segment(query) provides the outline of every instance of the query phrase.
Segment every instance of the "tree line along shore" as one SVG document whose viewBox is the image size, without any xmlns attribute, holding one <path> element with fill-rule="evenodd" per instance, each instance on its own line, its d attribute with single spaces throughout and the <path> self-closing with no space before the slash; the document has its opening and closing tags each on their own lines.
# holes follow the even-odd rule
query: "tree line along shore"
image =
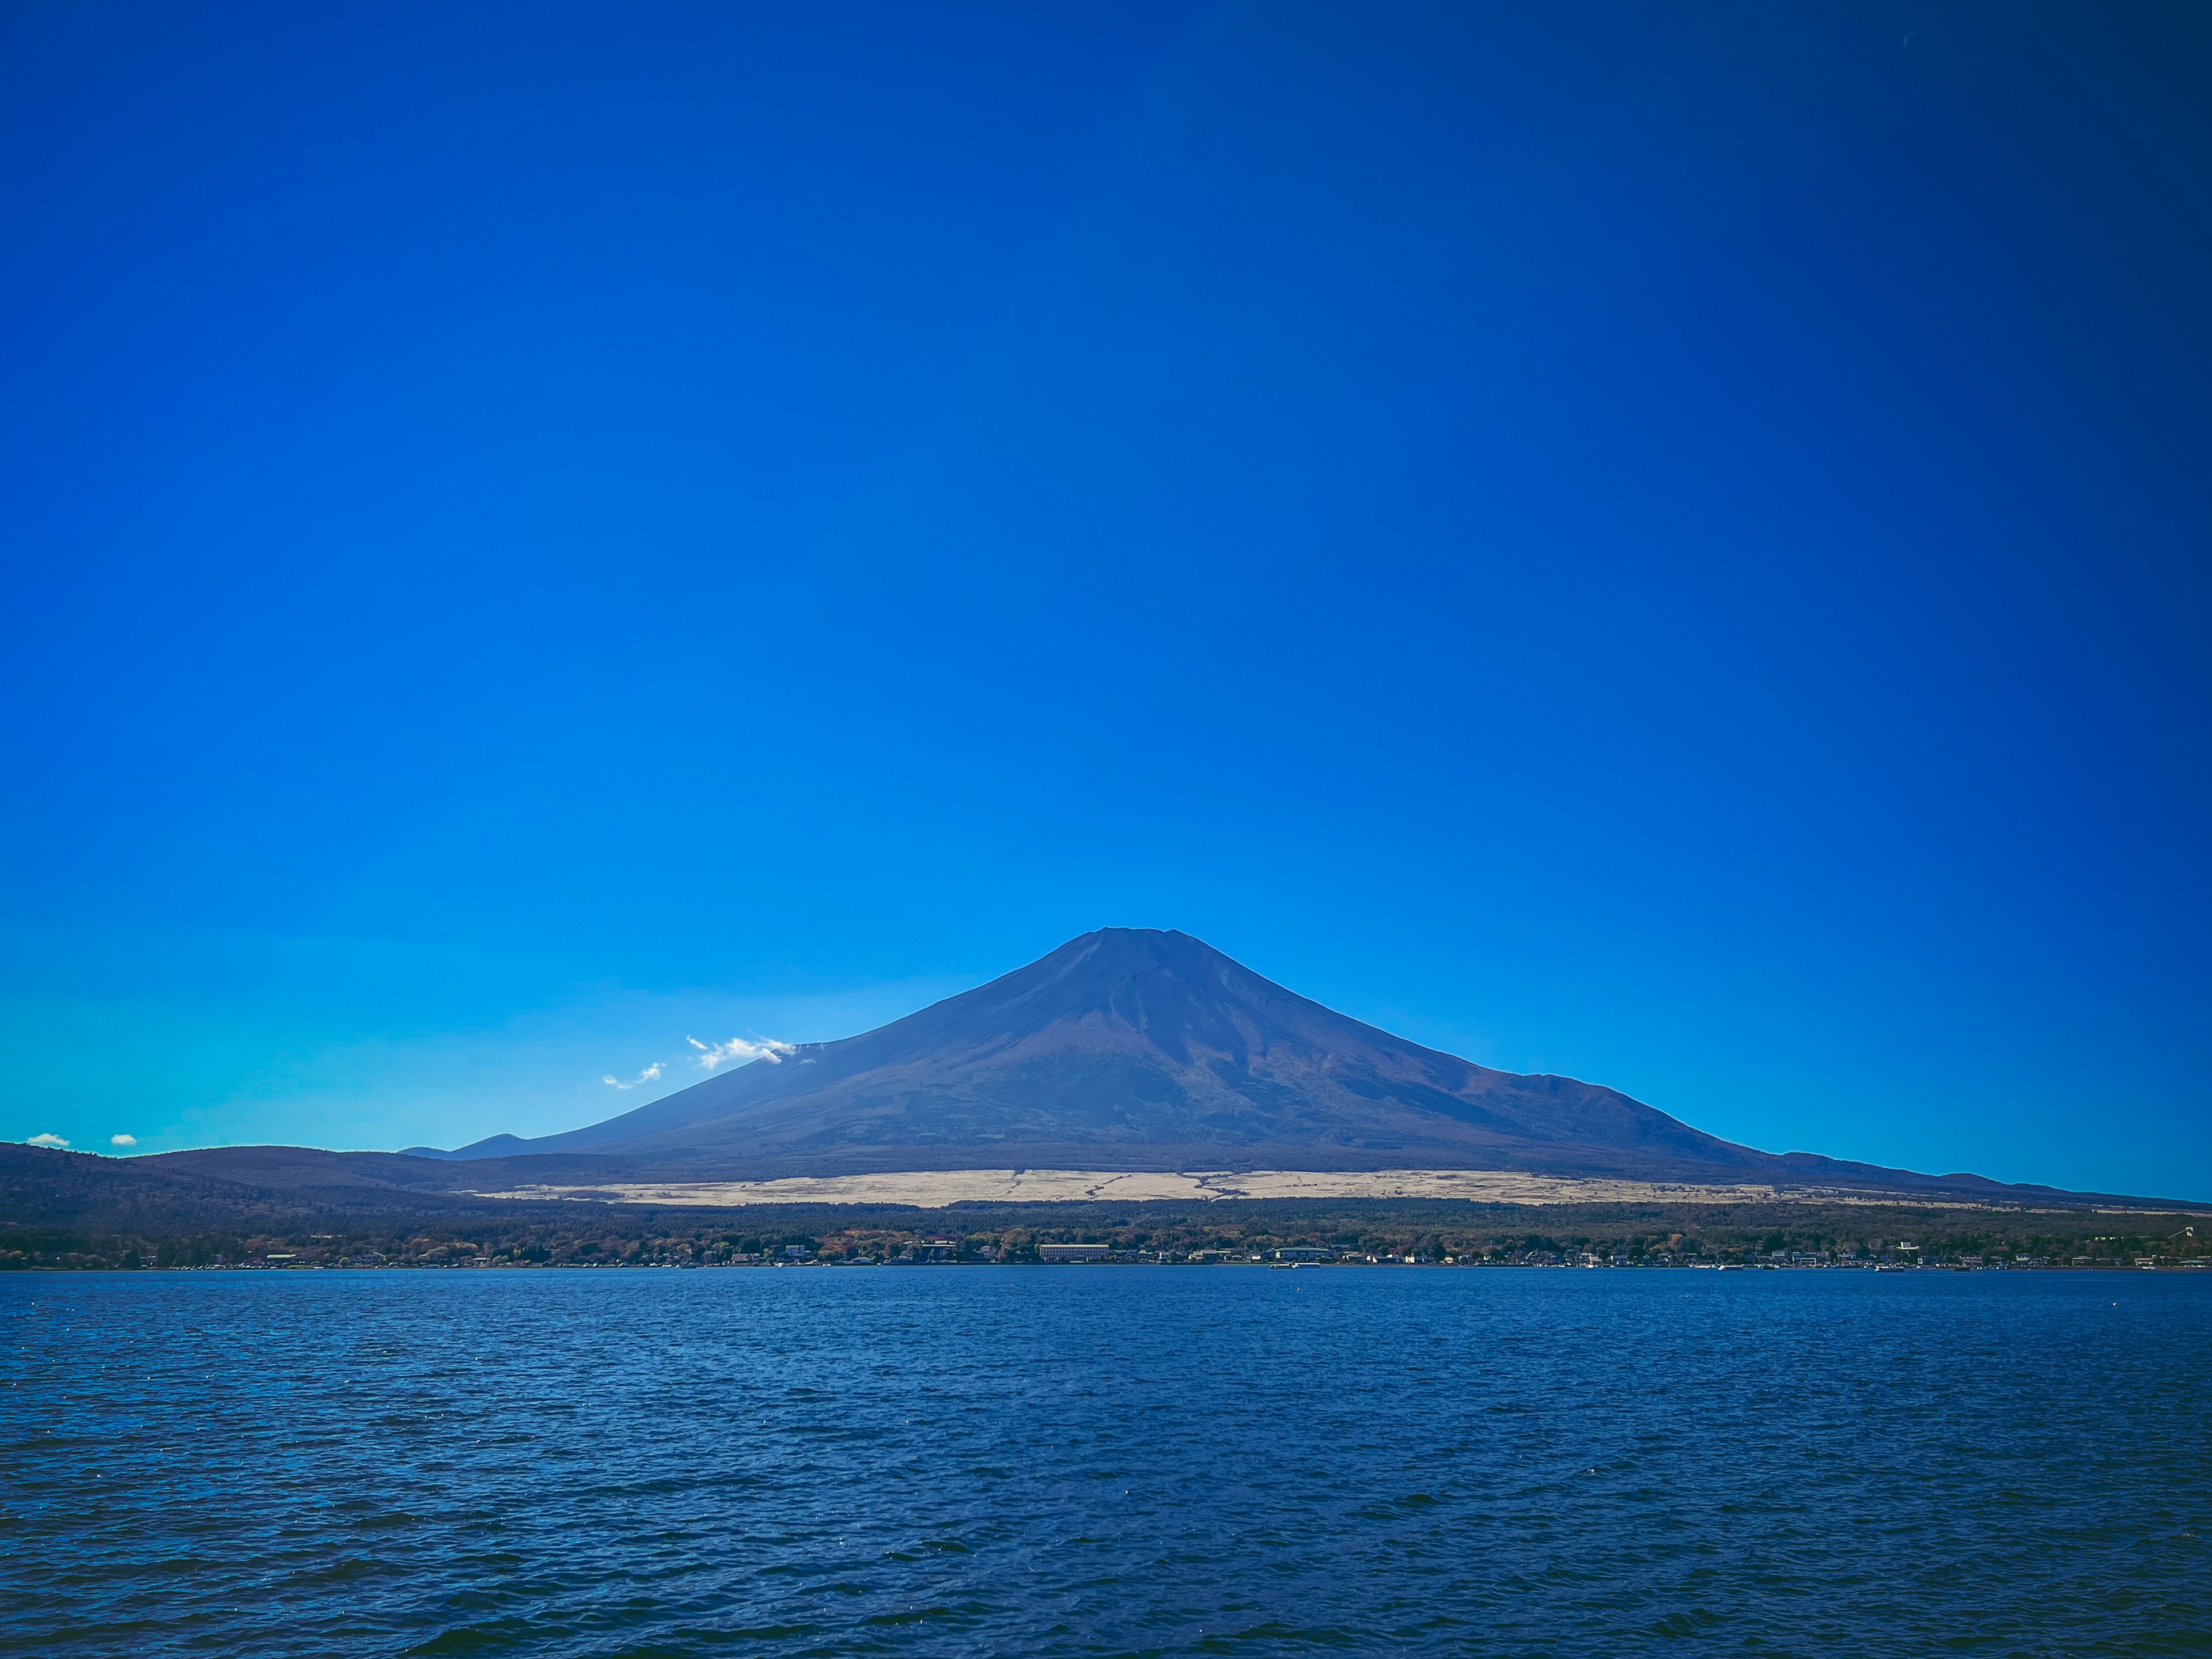
<svg viewBox="0 0 2212 1659">
<path fill-rule="evenodd" d="M 1950 1206 L 1788 1204 L 1521 1206 L 1368 1200 L 1332 1203 L 1261 1202 L 1185 1206 L 1092 1205 L 969 1206 L 928 1212 L 862 1206 L 762 1206 L 742 1213 L 592 1205 L 528 1206 L 528 1213 L 337 1219 L 293 1227 L 89 1228 L 0 1224 L 0 1270 L 157 1271 L 228 1269 L 703 1267 L 783 1265 L 1046 1264 L 1054 1245 L 1102 1246 L 1106 1261 L 1189 1266 L 1276 1260 L 1279 1251 L 1338 1262 L 1468 1267 L 1752 1267 L 2212 1269 L 2212 1214 L 2172 1212 L 1982 1210 Z"/>
</svg>

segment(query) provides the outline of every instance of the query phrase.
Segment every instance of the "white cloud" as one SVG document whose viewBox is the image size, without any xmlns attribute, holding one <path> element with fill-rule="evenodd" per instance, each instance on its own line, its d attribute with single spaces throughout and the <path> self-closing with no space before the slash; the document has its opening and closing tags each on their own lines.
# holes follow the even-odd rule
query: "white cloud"
<svg viewBox="0 0 2212 1659">
<path fill-rule="evenodd" d="M 696 1061 L 700 1066 L 712 1071 L 720 1064 L 732 1061 L 748 1062 L 759 1059 L 779 1064 L 784 1055 L 796 1052 L 796 1045 L 773 1040 L 753 1042 L 740 1038 L 733 1038 L 724 1043 L 713 1045 L 701 1042 L 695 1037 L 687 1036 L 687 1041 L 699 1052 Z"/>
<path fill-rule="evenodd" d="M 30 1137 L 25 1144 L 33 1146 L 57 1149 L 67 1149 L 70 1144 L 66 1139 L 50 1133 L 43 1133 Z"/>
<path fill-rule="evenodd" d="M 665 1062 L 654 1062 L 642 1070 L 636 1079 L 626 1083 L 611 1075 L 603 1076 L 603 1083 L 621 1091 L 628 1091 L 642 1084 L 659 1080 L 663 1072 Z"/>
<path fill-rule="evenodd" d="M 110 1145 L 118 1148 L 134 1146 L 137 1144 L 136 1136 L 126 1133 L 120 1133 L 111 1136 Z"/>
</svg>

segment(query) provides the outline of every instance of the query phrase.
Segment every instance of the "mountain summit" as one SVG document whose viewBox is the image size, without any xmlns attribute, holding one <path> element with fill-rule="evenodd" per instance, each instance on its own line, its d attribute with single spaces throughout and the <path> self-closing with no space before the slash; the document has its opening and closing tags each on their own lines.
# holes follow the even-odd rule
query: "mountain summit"
<svg viewBox="0 0 2212 1659">
<path fill-rule="evenodd" d="M 1896 1176 L 1797 1153 L 1781 1158 L 1720 1140 L 1610 1089 L 1563 1078 L 1500 1073 L 1396 1037 L 1299 996 L 1181 932 L 1108 927 L 1075 939 L 1027 967 L 854 1038 L 786 1049 L 592 1127 L 525 1142 L 503 1135 L 443 1157 L 474 1159 L 555 1153 L 633 1158 L 666 1171 L 828 1174 L 867 1170 L 1029 1167 L 1141 1170 L 1462 1168 L 1668 1180 Z"/>
</svg>

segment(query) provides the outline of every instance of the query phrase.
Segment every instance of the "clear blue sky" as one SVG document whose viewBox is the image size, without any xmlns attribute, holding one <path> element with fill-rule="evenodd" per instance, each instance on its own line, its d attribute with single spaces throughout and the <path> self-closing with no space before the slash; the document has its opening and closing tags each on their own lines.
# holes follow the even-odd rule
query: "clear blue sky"
<svg viewBox="0 0 2212 1659">
<path fill-rule="evenodd" d="M 1492 1065 L 1595 1079 L 1750 1144 L 2105 1189 L 2212 1194 L 2205 851 L 2212 683 L 2212 15 L 2198 5 L 125 5 L 49 0 L 0 12 L 0 536 L 8 577 L 0 678 L 0 1136 L 386 1146 L 574 1127 L 698 1077 L 686 1038 L 838 1036 L 1015 966 L 1099 924 L 1178 927 L 1333 1006 Z"/>
</svg>

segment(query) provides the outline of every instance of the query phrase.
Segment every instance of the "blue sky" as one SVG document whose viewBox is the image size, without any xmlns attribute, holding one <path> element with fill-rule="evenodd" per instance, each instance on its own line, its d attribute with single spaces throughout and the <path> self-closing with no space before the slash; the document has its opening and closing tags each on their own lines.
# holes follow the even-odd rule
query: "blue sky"
<svg viewBox="0 0 2212 1659">
<path fill-rule="evenodd" d="M 1100 924 L 1178 927 L 1333 1006 L 1492 1065 L 1589 1077 L 1754 1146 L 2106 1189 L 2212 1194 L 2205 870 L 2212 426 L 2212 27 L 2201 9 L 1922 3 L 1824 6 L 10 6 L 0 26 L 0 496 L 8 594 L 0 664 L 0 1134 L 151 1150 L 241 1140 L 381 1147 L 575 1127 L 699 1076 L 685 1040 L 842 1036 L 999 973 Z"/>
</svg>

